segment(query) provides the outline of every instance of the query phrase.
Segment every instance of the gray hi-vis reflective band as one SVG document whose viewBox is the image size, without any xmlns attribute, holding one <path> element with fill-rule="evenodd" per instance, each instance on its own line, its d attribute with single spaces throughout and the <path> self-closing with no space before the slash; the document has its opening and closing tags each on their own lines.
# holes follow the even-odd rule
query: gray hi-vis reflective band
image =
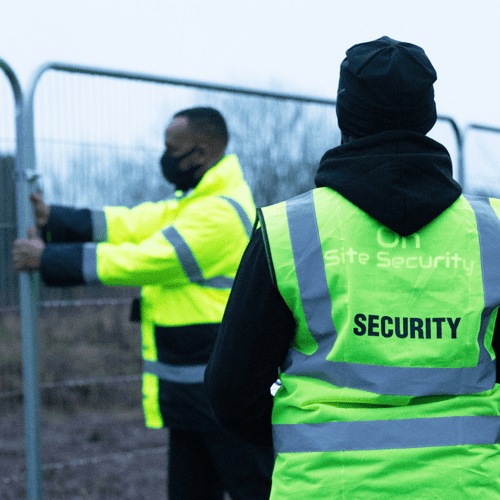
<svg viewBox="0 0 500 500">
<path fill-rule="evenodd" d="M 97 271 L 97 243 L 83 243 L 82 264 L 82 274 L 85 284 L 100 283 L 100 280 Z"/>
<path fill-rule="evenodd" d="M 500 238 L 500 221 L 487 199 L 466 195 L 464 195 L 474 211 L 478 229 L 481 255 L 482 271 L 485 304 L 486 308 L 494 308 L 500 301 L 500 267 L 498 264 L 499 260 Z"/>
<path fill-rule="evenodd" d="M 170 226 L 165 229 L 162 232 L 165 238 L 174 248 L 180 263 L 186 275 L 191 283 L 195 283 L 202 286 L 220 289 L 230 289 L 234 281 L 233 278 L 222 276 L 218 276 L 208 279 L 204 279 L 202 270 L 197 261 L 189 246 L 184 239 L 173 226 Z"/>
<path fill-rule="evenodd" d="M 352 421 L 303 424 L 273 424 L 273 443 L 277 453 L 293 453 L 377 450 L 470 445 L 491 445 L 500 443 L 500 416 L 454 416 L 450 417 L 405 419 L 398 420 Z"/>
<path fill-rule="evenodd" d="M 155 375 L 160 379 L 172 382 L 190 384 L 203 383 L 206 365 L 196 365 L 180 366 L 146 360 L 144 360 L 143 368 L 143 372 Z"/>
<path fill-rule="evenodd" d="M 108 237 L 107 232 L 107 223 L 105 213 L 103 210 L 91 210 L 92 230 L 92 242 L 106 242 Z"/>
<path fill-rule="evenodd" d="M 331 314 L 332 304 L 327 284 L 312 191 L 286 203 L 286 209 L 291 241 L 301 300 L 309 331 L 318 344 L 318 350 L 312 355 L 303 354 L 292 348 L 282 368 L 283 372 L 292 375 L 314 377 L 328 382 L 338 387 L 349 387 L 379 394 L 417 396 L 437 394 L 470 394 L 492 389 L 495 383 L 496 367 L 484 345 L 485 332 L 493 309 L 500 301 L 500 276 L 489 276 L 489 270 L 499 273 L 494 254 L 500 247 L 500 222 L 489 205 L 478 201 L 470 203 L 476 215 L 483 271 L 483 282 L 486 307 L 482 313 L 479 337 L 479 357 L 477 366 L 464 368 L 425 368 L 393 367 L 329 361 L 325 359 L 332 349 L 337 337 Z"/>
<path fill-rule="evenodd" d="M 188 244 L 176 229 L 171 225 L 162 231 L 165 238 L 174 248 L 180 263 L 186 275 L 191 283 L 195 283 L 202 286 L 220 289 L 230 289 L 234 283 L 234 278 L 223 276 L 218 276 L 207 279 L 204 278 L 202 270 Z M 250 220 L 241 205 L 234 200 L 224 196 L 219 197 L 229 202 L 239 217 L 248 236 L 249 236 L 252 230 L 252 225 Z"/>
<path fill-rule="evenodd" d="M 241 221 L 247 235 L 249 237 L 252 231 L 253 225 L 247 214 L 242 206 L 237 202 L 233 199 L 225 196 L 221 196 L 219 197 L 227 201 L 233 208 L 237 213 Z"/>
<path fill-rule="evenodd" d="M 309 330 L 319 345 L 324 337 L 331 340 L 332 347 L 336 339 L 336 333 L 331 314 L 332 306 L 330 298 L 323 257 L 316 218 L 312 190 L 286 203 L 286 211 L 295 265 L 303 308 Z"/>
</svg>

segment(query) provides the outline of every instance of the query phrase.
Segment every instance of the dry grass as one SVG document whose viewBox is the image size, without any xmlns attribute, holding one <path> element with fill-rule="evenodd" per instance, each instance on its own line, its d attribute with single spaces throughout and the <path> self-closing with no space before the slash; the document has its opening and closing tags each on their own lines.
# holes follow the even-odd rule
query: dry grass
<svg viewBox="0 0 500 500">
<path fill-rule="evenodd" d="M 37 325 L 39 341 L 40 384 L 70 380 L 120 376 L 124 375 L 139 374 L 141 370 L 141 355 L 140 324 L 129 322 L 129 305 L 113 305 L 109 306 L 57 307 L 41 308 Z M 22 379 L 22 351 L 21 326 L 19 314 L 12 312 L 0 313 L 0 392 L 21 391 L 23 386 Z M 57 392 L 76 393 L 81 392 L 83 398 L 95 400 L 96 392 L 110 404 L 114 395 L 121 392 L 115 387 L 106 388 L 107 383 L 93 386 L 53 389 L 46 391 L 42 390 L 42 403 L 51 406 L 58 397 Z"/>
</svg>

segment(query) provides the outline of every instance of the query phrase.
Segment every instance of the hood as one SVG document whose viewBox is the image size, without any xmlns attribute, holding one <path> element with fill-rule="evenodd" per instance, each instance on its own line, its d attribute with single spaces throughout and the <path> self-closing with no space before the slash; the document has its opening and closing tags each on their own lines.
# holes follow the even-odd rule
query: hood
<svg viewBox="0 0 500 500">
<path fill-rule="evenodd" d="M 463 188 L 452 178 L 452 165 L 450 155 L 444 146 L 420 133 L 405 131 L 387 131 L 356 140 L 327 151 L 321 160 L 315 181 L 317 187 L 327 187 L 333 189 L 378 221 L 402 236 L 411 235 L 432 221 L 459 198 Z"/>
</svg>

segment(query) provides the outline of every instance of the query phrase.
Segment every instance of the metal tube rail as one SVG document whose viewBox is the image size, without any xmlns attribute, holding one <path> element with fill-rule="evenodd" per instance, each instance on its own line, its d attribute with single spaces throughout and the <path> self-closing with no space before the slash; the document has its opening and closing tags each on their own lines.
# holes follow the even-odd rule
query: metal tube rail
<svg viewBox="0 0 500 500">
<path fill-rule="evenodd" d="M 40 458 L 40 409 L 38 339 L 36 328 L 38 289 L 38 273 L 19 273 L 22 346 L 25 423 L 25 438 L 27 469 L 27 491 L 29 500 L 38 500 L 43 498 L 42 485 L 42 472 Z M 23 94 L 18 80 L 12 69 L 4 61 L 0 59 L 0 67 L 9 79 L 14 94 L 16 114 L 16 148 L 15 167 L 16 185 L 17 233 L 19 238 L 25 238 L 29 227 L 34 225 L 34 218 L 28 197 L 30 191 L 33 186 L 35 166 L 33 127 L 32 116 L 26 115 L 24 105 Z"/>
</svg>

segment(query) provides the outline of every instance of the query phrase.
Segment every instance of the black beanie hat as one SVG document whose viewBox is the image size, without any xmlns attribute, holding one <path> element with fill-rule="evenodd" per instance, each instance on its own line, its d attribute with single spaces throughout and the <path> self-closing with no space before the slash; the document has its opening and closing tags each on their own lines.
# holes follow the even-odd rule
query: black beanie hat
<svg viewBox="0 0 500 500">
<path fill-rule="evenodd" d="M 390 130 L 410 130 L 425 134 L 433 127 L 437 119 L 433 85 L 437 78 L 435 70 L 423 49 L 410 43 L 400 42 L 385 36 L 376 40 L 355 45 L 346 51 L 346 57 L 341 64 L 336 109 L 339 129 L 346 135 L 358 138 Z"/>
</svg>

